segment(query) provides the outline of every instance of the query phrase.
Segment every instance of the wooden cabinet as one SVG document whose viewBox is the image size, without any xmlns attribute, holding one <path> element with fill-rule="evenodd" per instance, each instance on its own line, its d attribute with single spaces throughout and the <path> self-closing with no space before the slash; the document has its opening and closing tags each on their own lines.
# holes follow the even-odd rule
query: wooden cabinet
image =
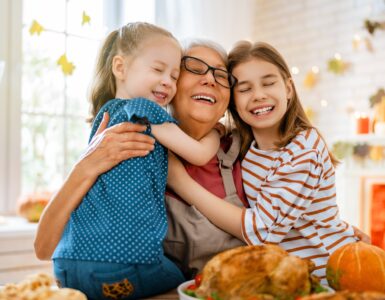
<svg viewBox="0 0 385 300">
<path fill-rule="evenodd" d="M 40 272 L 46 272 L 52 275 L 52 265 L 50 261 L 40 261 L 35 257 L 33 243 L 36 230 L 38 224 L 29 223 L 23 219 L 16 217 L 0 217 L 0 285 L 11 282 L 16 282 L 24 279 L 27 275 Z"/>
</svg>

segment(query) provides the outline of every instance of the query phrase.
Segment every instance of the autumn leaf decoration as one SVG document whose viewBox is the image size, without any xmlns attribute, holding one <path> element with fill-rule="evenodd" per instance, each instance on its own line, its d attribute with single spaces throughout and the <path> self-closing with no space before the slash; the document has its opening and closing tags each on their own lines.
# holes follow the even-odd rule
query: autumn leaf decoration
<svg viewBox="0 0 385 300">
<path fill-rule="evenodd" d="M 305 87 L 310 89 L 314 87 L 318 82 L 319 76 L 318 77 L 318 72 L 319 71 L 315 72 L 312 70 L 308 72 L 305 77 L 303 83 Z"/>
<path fill-rule="evenodd" d="M 75 68 L 74 64 L 68 61 L 68 60 L 65 53 L 58 59 L 57 63 L 60 67 L 61 66 L 62 71 L 64 74 L 65 75 L 72 75 L 73 71 Z"/>
<path fill-rule="evenodd" d="M 334 55 L 336 56 L 328 61 L 328 69 L 329 71 L 338 75 L 340 75 L 344 73 L 349 69 L 350 65 L 350 63 L 342 60 L 340 56 L 338 55 Z"/>
<path fill-rule="evenodd" d="M 84 26 L 86 24 L 90 24 L 90 21 L 91 19 L 89 15 L 87 15 L 85 11 L 83 11 L 82 18 L 82 26 Z"/>
<path fill-rule="evenodd" d="M 384 30 L 385 30 L 385 22 L 382 22 L 374 21 L 366 19 L 364 22 L 364 25 L 367 31 L 372 35 L 374 35 L 374 34 L 377 29 Z"/>
<path fill-rule="evenodd" d="M 373 107 L 378 103 L 380 103 L 385 96 L 385 91 L 382 87 L 381 89 L 378 89 L 378 90 L 374 95 L 370 96 L 369 100 L 370 102 L 370 106 Z"/>
<path fill-rule="evenodd" d="M 314 110 L 310 107 L 306 107 L 304 108 L 305 112 L 305 113 L 309 120 L 313 123 L 315 115 L 315 114 Z"/>
<path fill-rule="evenodd" d="M 40 35 L 43 30 L 44 32 L 44 27 L 39 23 L 35 20 L 33 20 L 29 30 L 29 33 L 32 35 L 37 34 L 35 35 Z"/>
<path fill-rule="evenodd" d="M 352 44 L 353 50 L 358 50 L 362 44 L 364 45 L 369 52 L 373 52 L 374 50 L 371 40 L 367 37 L 362 37 L 359 35 L 355 35 L 352 41 Z"/>
</svg>

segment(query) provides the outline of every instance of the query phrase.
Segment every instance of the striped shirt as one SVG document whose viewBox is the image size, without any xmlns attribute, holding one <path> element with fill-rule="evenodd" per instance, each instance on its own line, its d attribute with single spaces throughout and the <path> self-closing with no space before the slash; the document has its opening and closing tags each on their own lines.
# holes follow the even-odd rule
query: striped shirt
<svg viewBox="0 0 385 300">
<path fill-rule="evenodd" d="M 245 192 L 251 208 L 243 210 L 242 231 L 243 235 L 248 244 L 260 244 L 264 243 L 277 244 L 293 255 L 306 259 L 310 259 L 315 263 L 316 268 L 313 274 L 319 277 L 322 283 L 326 283 L 325 268 L 329 255 L 344 244 L 355 242 L 353 227 L 340 219 L 336 202 L 335 179 L 335 171 L 326 146 L 323 140 L 315 129 L 310 129 L 299 133 L 287 146 L 276 150 L 270 150 L 266 151 L 257 149 L 254 141 L 242 162 L 242 175 Z"/>
</svg>

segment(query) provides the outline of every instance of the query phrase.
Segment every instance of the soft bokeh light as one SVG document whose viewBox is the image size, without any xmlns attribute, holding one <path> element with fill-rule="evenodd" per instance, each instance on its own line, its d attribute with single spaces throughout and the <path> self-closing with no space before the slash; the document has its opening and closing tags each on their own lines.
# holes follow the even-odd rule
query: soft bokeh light
<svg viewBox="0 0 385 300">
<path fill-rule="evenodd" d="M 295 75 L 299 74 L 300 71 L 298 67 L 294 66 L 291 68 L 291 71 L 294 76 Z"/>
</svg>

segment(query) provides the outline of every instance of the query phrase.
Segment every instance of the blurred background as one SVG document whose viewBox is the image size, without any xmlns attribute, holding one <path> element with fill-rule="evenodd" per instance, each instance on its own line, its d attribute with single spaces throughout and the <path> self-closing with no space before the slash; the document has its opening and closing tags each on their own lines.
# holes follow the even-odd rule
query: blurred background
<svg viewBox="0 0 385 300">
<path fill-rule="evenodd" d="M 332 150 L 343 162 L 337 170 L 337 198 L 342 217 L 371 235 L 374 243 L 385 249 L 385 0 L 268 0 L 42 0 L 0 0 L 0 285 L 7 277 L 24 275 L 26 264 L 32 269 L 43 267 L 34 260 L 32 248 L 33 234 L 36 226 L 13 217 L 21 201 L 35 203 L 32 212 L 23 216 L 34 222 L 52 192 L 59 186 L 87 144 L 90 129 L 85 120 L 88 114 L 87 92 L 100 42 L 108 32 L 130 21 L 146 21 L 165 27 L 181 40 L 194 37 L 211 39 L 221 44 L 228 50 L 240 39 L 269 42 L 283 54 L 291 69 L 296 86 L 308 116 L 321 131 Z"/>
</svg>

